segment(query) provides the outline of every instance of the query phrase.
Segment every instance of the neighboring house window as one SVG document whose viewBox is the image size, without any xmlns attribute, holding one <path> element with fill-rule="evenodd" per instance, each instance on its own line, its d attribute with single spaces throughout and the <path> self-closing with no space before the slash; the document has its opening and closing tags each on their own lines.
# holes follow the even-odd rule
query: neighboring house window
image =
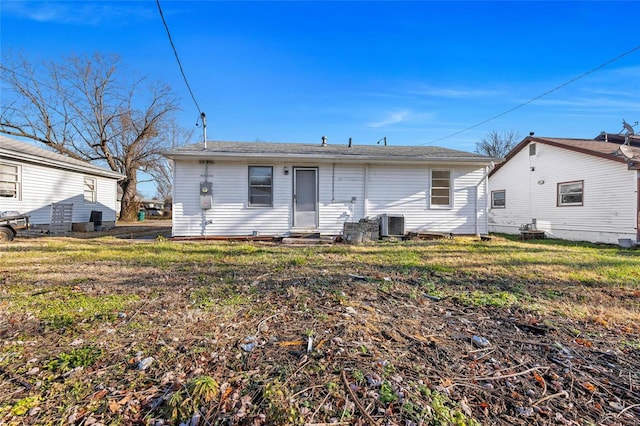
<svg viewBox="0 0 640 426">
<path fill-rule="evenodd" d="M 445 170 L 432 170 L 431 175 L 431 207 L 451 207 L 451 171 Z"/>
<path fill-rule="evenodd" d="M 505 208 L 506 206 L 506 191 L 504 190 L 498 190 L 496 191 L 492 191 L 491 194 L 491 207 L 494 208 Z"/>
<path fill-rule="evenodd" d="M 536 143 L 531 143 L 529 146 L 529 155 L 531 156 L 535 156 L 536 154 Z"/>
<path fill-rule="evenodd" d="M 249 166 L 249 188 L 248 195 L 249 206 L 272 206 L 273 202 L 273 167 L 269 166 Z"/>
<path fill-rule="evenodd" d="M 20 199 L 20 166 L 6 163 L 0 163 L 0 198 L 7 198 Z"/>
<path fill-rule="evenodd" d="M 84 177 L 84 199 L 85 203 L 96 203 L 97 201 L 96 179 L 94 178 Z"/>
<path fill-rule="evenodd" d="M 573 182 L 558 183 L 558 206 L 583 206 L 583 181 L 575 181 Z"/>
</svg>

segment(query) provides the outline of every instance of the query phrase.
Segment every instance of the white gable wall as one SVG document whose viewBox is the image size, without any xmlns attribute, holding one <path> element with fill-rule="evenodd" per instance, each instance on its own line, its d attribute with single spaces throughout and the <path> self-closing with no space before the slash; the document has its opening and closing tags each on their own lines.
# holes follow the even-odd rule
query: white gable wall
<svg viewBox="0 0 640 426">
<path fill-rule="evenodd" d="M 6 159 L 2 159 L 6 163 L 19 165 L 21 172 L 21 199 L 14 199 L 0 198 L 0 211 L 11 210 L 30 215 L 30 223 L 37 225 L 50 223 L 51 215 L 51 203 L 73 203 L 73 223 L 88 222 L 92 210 L 102 211 L 102 221 L 116 221 L 117 180 L 78 172 L 29 163 L 24 163 Z M 84 177 L 90 177 L 96 179 L 97 191 L 97 203 L 84 203 Z"/>
<path fill-rule="evenodd" d="M 552 237 L 578 241 L 617 243 L 619 238 L 636 238 L 637 180 L 635 171 L 628 170 L 626 164 L 549 145 L 537 143 L 537 155 L 529 157 L 529 150 L 526 146 L 490 177 L 490 191 L 506 189 L 506 209 L 490 209 L 489 220 L 489 231 L 516 234 L 521 224 L 530 223 L 536 218 L 537 229 L 546 231 Z M 571 206 L 557 207 L 557 183 L 583 180 L 583 206 Z"/>
<path fill-rule="evenodd" d="M 384 213 L 405 215 L 405 230 L 444 232 L 463 234 L 488 233 L 483 212 L 487 198 L 483 179 L 484 169 L 474 166 L 454 168 L 438 167 L 452 171 L 454 204 L 451 209 L 431 209 L 428 202 L 430 171 L 429 167 L 416 165 L 389 166 L 324 162 L 294 162 L 284 159 L 278 162 L 252 161 L 216 161 L 208 164 L 208 181 L 212 182 L 213 208 L 205 211 L 200 208 L 199 183 L 204 180 L 205 164 L 195 161 L 175 160 L 174 176 L 173 236 L 249 235 L 256 231 L 263 235 L 284 235 L 293 230 L 291 225 L 293 172 L 294 167 L 318 167 L 319 187 L 318 199 L 319 211 L 319 232 L 326 234 L 341 234 L 343 223 Z M 247 206 L 248 190 L 248 165 L 273 165 L 273 207 L 251 207 Z M 283 170 L 285 166 L 290 170 L 286 176 Z M 476 207 L 480 213 L 476 220 Z"/>
</svg>

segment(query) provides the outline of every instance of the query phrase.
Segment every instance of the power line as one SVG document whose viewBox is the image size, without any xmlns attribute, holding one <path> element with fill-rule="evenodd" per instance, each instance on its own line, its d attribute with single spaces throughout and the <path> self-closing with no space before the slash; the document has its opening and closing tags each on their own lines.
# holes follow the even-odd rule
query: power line
<svg viewBox="0 0 640 426">
<path fill-rule="evenodd" d="M 420 145 L 429 145 L 460 134 L 481 126 L 487 123 L 510 113 L 532 103 L 537 100 L 571 84 L 599 70 L 640 49 L 640 44 L 612 59 L 607 61 L 584 73 L 541 94 L 503 112 L 478 123 L 440 138 L 428 142 Z"/>
<path fill-rule="evenodd" d="M 187 87 L 191 97 L 197 109 L 201 116 L 203 114 L 198 104 L 190 86 L 184 71 L 176 49 L 174 44 L 172 38 L 169 28 L 164 17 L 163 12 L 161 8 L 159 0 L 155 0 L 163 23 L 166 30 L 169 41 L 173 51 L 181 73 L 185 83 Z"/>
</svg>

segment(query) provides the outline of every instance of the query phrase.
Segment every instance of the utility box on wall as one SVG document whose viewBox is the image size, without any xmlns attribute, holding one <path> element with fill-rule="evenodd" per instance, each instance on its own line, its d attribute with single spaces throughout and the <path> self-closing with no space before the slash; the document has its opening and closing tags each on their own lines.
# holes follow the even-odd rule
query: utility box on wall
<svg viewBox="0 0 640 426">
<path fill-rule="evenodd" d="M 200 206 L 202 210 L 207 210 L 212 208 L 212 186 L 211 182 L 200 182 Z"/>
</svg>

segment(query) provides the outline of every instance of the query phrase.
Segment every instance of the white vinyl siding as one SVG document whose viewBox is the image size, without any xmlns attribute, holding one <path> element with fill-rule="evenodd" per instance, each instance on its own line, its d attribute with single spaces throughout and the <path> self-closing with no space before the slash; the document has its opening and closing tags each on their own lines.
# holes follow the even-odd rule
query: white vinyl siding
<svg viewBox="0 0 640 426">
<path fill-rule="evenodd" d="M 26 163 L 21 166 L 21 199 L 10 199 L 0 198 L 0 210 L 13 210 L 30 215 L 30 223 L 37 225 L 50 224 L 51 214 L 51 203 L 73 203 L 73 223 L 88 222 L 92 210 L 101 210 L 103 222 L 116 220 L 117 187 L 117 179 L 95 176 L 96 204 L 85 203 L 85 181 L 86 173 L 82 173 L 34 164 Z"/>
<path fill-rule="evenodd" d="M 321 232 L 329 234 L 340 234 L 335 230 L 341 230 L 344 222 L 356 222 L 365 216 L 364 187 L 365 165 L 332 164 L 328 163 L 320 165 L 319 172 L 319 228 Z"/>
<path fill-rule="evenodd" d="M 205 166 L 197 161 L 183 161 L 175 160 L 173 194 L 173 236 L 227 235 L 251 235 L 255 230 L 264 235 L 275 235 L 289 229 L 290 224 L 291 192 L 291 173 L 284 175 L 282 163 L 269 163 L 264 166 L 273 167 L 272 183 L 274 188 L 272 206 L 268 209 L 249 207 L 249 185 L 248 162 L 226 162 L 216 161 Z M 207 180 L 212 183 L 212 208 L 208 210 L 201 210 L 199 200 L 199 183 L 204 180 L 205 169 L 207 169 Z"/>
<path fill-rule="evenodd" d="M 450 171 L 450 202 L 453 207 L 446 209 L 431 209 L 429 203 L 431 168 L 423 165 L 404 164 L 395 166 L 297 161 L 284 158 L 282 162 L 271 162 L 263 166 L 273 167 L 272 182 L 273 205 L 267 209 L 250 207 L 248 203 L 249 183 L 248 167 L 261 165 L 240 160 L 217 160 L 208 166 L 208 180 L 213 183 L 213 198 L 212 209 L 204 211 L 199 206 L 199 183 L 203 180 L 205 166 L 196 161 L 176 160 L 174 178 L 173 236 L 227 235 L 251 235 L 254 230 L 263 235 L 285 235 L 293 230 L 292 221 L 293 168 L 298 167 L 318 168 L 318 199 L 319 233 L 336 236 L 342 232 L 344 222 L 353 222 L 380 214 L 403 214 L 405 218 L 405 230 L 444 232 L 471 234 L 476 232 L 476 226 L 482 234 L 487 232 L 484 212 L 487 207 L 488 199 L 484 185 L 476 186 L 482 181 L 484 170 L 475 166 L 466 166 Z M 284 174 L 285 166 L 290 171 Z"/>
<path fill-rule="evenodd" d="M 21 184 L 21 180 L 20 176 L 21 169 L 19 165 L 4 162 L 0 162 L 0 198 L 9 198 L 19 200 L 21 197 L 21 190 L 20 192 Z"/>
<path fill-rule="evenodd" d="M 101 212 L 103 222 L 115 222 L 118 208 L 117 195 L 117 182 L 121 176 L 117 173 L 37 147 L 33 145 L 16 141 L 0 135 L 0 191 L 5 192 L 6 196 L 0 196 L 0 211 L 15 211 L 29 216 L 31 225 L 45 227 L 51 223 L 51 203 L 62 203 L 73 204 L 72 222 L 76 223 L 89 222 L 92 210 Z M 93 197 L 93 203 L 85 203 L 85 197 Z"/>
<path fill-rule="evenodd" d="M 628 169 L 626 164 L 537 142 L 537 156 L 529 156 L 529 151 L 526 147 L 515 155 L 488 179 L 491 190 L 506 189 L 510 199 L 504 209 L 492 209 L 489 218 L 489 228 L 491 232 L 518 234 L 520 225 L 530 223 L 535 219 L 537 229 L 546 231 L 547 236 L 571 240 L 616 243 L 620 237 L 636 239 L 637 207 L 637 172 Z M 582 208 L 558 207 L 558 183 L 582 181 L 585 192 Z"/>
</svg>

